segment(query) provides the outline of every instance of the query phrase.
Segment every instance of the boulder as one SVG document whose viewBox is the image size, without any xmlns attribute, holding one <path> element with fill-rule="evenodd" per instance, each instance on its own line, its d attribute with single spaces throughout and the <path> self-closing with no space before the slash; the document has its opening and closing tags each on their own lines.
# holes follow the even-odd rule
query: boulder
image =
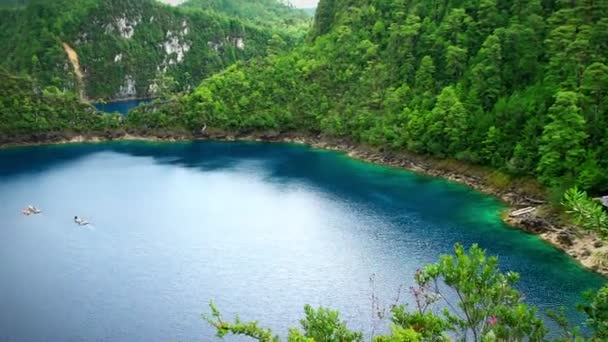
<svg viewBox="0 0 608 342">
<path fill-rule="evenodd" d="M 569 247 L 573 245 L 573 240 L 570 234 L 564 231 L 561 231 L 557 237 L 557 241 L 561 244 L 565 246 Z"/>
<path fill-rule="evenodd" d="M 525 231 L 536 234 L 540 234 L 552 230 L 552 226 L 545 220 L 541 218 L 535 216 L 527 215 L 517 217 L 514 221 L 518 226 L 522 227 Z"/>
</svg>

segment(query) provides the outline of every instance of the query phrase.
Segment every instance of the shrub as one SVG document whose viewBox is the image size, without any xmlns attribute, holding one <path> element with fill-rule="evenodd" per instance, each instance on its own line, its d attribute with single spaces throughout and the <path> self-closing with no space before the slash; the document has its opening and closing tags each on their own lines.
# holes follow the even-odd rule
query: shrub
<svg viewBox="0 0 608 342">
<path fill-rule="evenodd" d="M 565 192 L 563 205 L 567 209 L 567 213 L 571 216 L 574 222 L 585 229 L 597 232 L 604 238 L 608 236 L 608 215 L 601 204 L 589 197 L 586 192 L 580 190 L 576 187 L 573 187 Z"/>
</svg>

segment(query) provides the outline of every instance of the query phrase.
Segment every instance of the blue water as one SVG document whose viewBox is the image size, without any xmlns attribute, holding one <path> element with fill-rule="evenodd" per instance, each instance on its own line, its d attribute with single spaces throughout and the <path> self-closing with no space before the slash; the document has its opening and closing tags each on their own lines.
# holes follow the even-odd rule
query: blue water
<svg viewBox="0 0 608 342">
<path fill-rule="evenodd" d="M 152 99 L 137 99 L 135 100 L 131 100 L 119 101 L 103 103 L 94 103 L 93 106 L 98 110 L 102 112 L 112 113 L 117 112 L 124 115 L 128 114 L 129 111 L 142 104 L 148 103 L 152 101 Z"/>
<path fill-rule="evenodd" d="M 305 303 L 339 309 L 350 326 L 369 334 L 372 327 L 370 276 L 375 275 L 375 292 L 386 305 L 395 297 L 401 284 L 407 290 L 417 267 L 451 251 L 456 242 L 468 245 L 477 242 L 491 254 L 499 256 L 502 269 L 520 272 L 519 288 L 529 302 L 545 309 L 565 306 L 569 317 L 579 323 L 582 318 L 573 309 L 581 291 L 599 287 L 603 281 L 539 239 L 503 225 L 497 216 L 502 204 L 466 187 L 412 173 L 353 160 L 341 154 L 285 144 L 231 143 L 117 143 L 0 149 L 0 341 L 173 341 L 212 340 L 214 331 L 199 318 L 212 298 L 227 318 L 239 313 L 242 319 L 255 319 L 285 335 L 285 326 L 297 326 Z M 44 210 L 44 214 L 33 217 L 20 216 L 20 209 L 31 202 Z M 76 214 L 93 221 L 93 227 L 81 228 L 71 221 Z M 411 300 L 407 293 L 401 294 L 402 302 Z"/>
</svg>

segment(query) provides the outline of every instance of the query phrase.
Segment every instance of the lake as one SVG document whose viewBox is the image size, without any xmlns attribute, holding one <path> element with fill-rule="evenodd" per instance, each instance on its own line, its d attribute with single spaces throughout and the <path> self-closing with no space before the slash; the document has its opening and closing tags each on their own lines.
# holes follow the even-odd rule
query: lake
<svg viewBox="0 0 608 342">
<path fill-rule="evenodd" d="M 124 115 L 128 114 L 129 111 L 142 104 L 148 103 L 152 101 L 152 99 L 134 99 L 132 100 L 116 101 L 112 102 L 102 103 L 93 103 L 93 105 L 97 110 L 102 112 L 113 113 L 117 112 Z"/>
<path fill-rule="evenodd" d="M 117 142 L 111 143 L 13 148 L 0 151 L 0 341 L 170 341 L 213 340 L 214 331 L 200 319 L 212 298 L 226 318 L 255 319 L 285 336 L 285 326 L 297 326 L 306 303 L 339 309 L 350 326 L 370 334 L 372 325 L 370 276 L 374 278 L 374 292 L 384 304 L 390 304 L 400 288 L 407 289 L 413 282 L 413 274 L 422 264 L 436 261 L 440 254 L 451 253 L 456 242 L 469 246 L 476 242 L 500 259 L 501 270 L 514 270 L 522 274 L 518 286 L 529 303 L 538 305 L 542 310 L 565 306 L 568 317 L 578 323 L 583 319 L 574 309 L 582 291 L 600 287 L 604 279 L 586 270 L 538 238 L 505 226 L 499 218 L 502 203 L 462 185 L 351 159 L 343 154 L 289 144 L 206 142 L 163 143 Z M 30 202 L 44 210 L 42 215 L 25 217 L 19 211 Z M 76 214 L 92 221 L 92 227 L 79 227 L 72 220 Z M 407 291 L 400 296 L 405 301 L 411 300 Z"/>
</svg>

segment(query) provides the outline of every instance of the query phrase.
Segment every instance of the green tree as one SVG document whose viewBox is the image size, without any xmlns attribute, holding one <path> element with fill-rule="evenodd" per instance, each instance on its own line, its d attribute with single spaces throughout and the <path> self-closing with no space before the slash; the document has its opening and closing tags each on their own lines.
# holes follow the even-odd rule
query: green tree
<svg viewBox="0 0 608 342">
<path fill-rule="evenodd" d="M 431 114 L 425 118 L 428 131 L 426 135 L 426 140 L 430 146 L 437 146 L 430 151 L 437 154 L 448 153 L 454 153 L 458 151 L 465 151 L 467 144 L 467 139 L 469 130 L 468 121 L 468 115 L 464 106 L 459 100 L 453 87 L 445 87 L 437 98 L 437 102 Z"/>
<path fill-rule="evenodd" d="M 307 304 L 304 309 L 305 313 L 305 318 L 300 321 L 301 329 L 289 329 L 288 341 L 293 342 L 337 341 L 346 342 L 363 342 L 363 336 L 361 333 L 352 331 L 347 328 L 345 322 L 341 321 L 338 311 L 322 308 L 314 309 Z M 211 316 L 203 315 L 203 317 L 206 321 L 217 329 L 217 336 L 221 338 L 229 334 L 248 336 L 262 342 L 280 341 L 279 337 L 274 335 L 270 329 L 261 328 L 257 322 L 243 322 L 237 318 L 234 323 L 224 321 L 220 313 L 212 302 L 211 305 Z"/>
<path fill-rule="evenodd" d="M 486 137 L 483 142 L 482 157 L 491 165 L 495 167 L 500 167 L 504 165 L 504 161 L 500 153 L 501 135 L 500 129 L 496 128 L 495 126 L 491 126 L 487 133 Z"/>
<path fill-rule="evenodd" d="M 481 104 L 485 110 L 490 110 L 497 100 L 502 90 L 501 68 L 502 60 L 502 52 L 500 38 L 496 35 L 490 35 L 485 41 L 476 58 L 477 62 L 472 71 L 472 87 L 477 90 L 475 93 L 479 95 L 481 99 Z"/>
<path fill-rule="evenodd" d="M 604 341 L 608 340 L 608 286 L 605 286 L 595 293 L 591 292 L 587 292 L 585 295 L 587 302 L 578 307 L 582 311 L 588 316 L 586 323 L 593 331 L 592 339 L 596 339 L 598 341 Z"/>
<path fill-rule="evenodd" d="M 576 186 L 567 190 L 564 195 L 564 200 L 562 205 L 565 207 L 567 212 L 572 218 L 577 225 L 586 229 L 597 232 L 603 236 L 608 236 L 608 213 L 605 212 L 601 204 L 594 200 L 588 197 L 587 192 L 579 190 Z"/>
<path fill-rule="evenodd" d="M 434 77 L 435 72 L 435 68 L 434 63 L 432 57 L 427 55 L 422 58 L 420 65 L 416 73 L 415 82 L 416 91 L 420 94 L 432 95 L 435 91 L 435 87 L 436 81 Z"/>
<path fill-rule="evenodd" d="M 608 66 L 602 63 L 593 63 L 585 69 L 580 89 L 586 97 L 587 106 L 589 106 L 587 120 L 591 137 L 591 143 L 595 145 L 600 143 L 603 136 L 603 129 L 607 124 L 605 116 L 608 110 L 608 102 L 607 98 L 608 90 Z"/>
<path fill-rule="evenodd" d="M 335 19 L 335 12 L 336 0 L 321 0 L 317 6 L 314 23 L 311 33 L 311 37 L 314 38 L 327 33 L 330 30 Z"/>
<path fill-rule="evenodd" d="M 578 95 L 573 92 L 557 92 L 555 99 L 555 103 L 550 107 L 549 112 L 550 123 L 546 125 L 543 132 L 539 149 L 541 157 L 538 167 L 538 171 L 543 182 L 549 185 L 555 186 L 559 184 L 565 177 L 571 181 L 576 177 L 578 167 L 584 160 L 585 155 L 584 142 L 588 135 L 585 131 L 585 120 L 577 104 L 578 100 Z"/>
<path fill-rule="evenodd" d="M 468 52 L 465 48 L 457 47 L 459 46 L 450 45 L 447 49 L 445 60 L 446 67 L 447 69 L 447 73 L 450 77 L 450 81 L 455 82 L 461 78 L 465 70 L 468 59 Z"/>
<path fill-rule="evenodd" d="M 414 90 L 417 95 L 414 105 L 422 110 L 429 110 L 432 108 L 433 100 L 436 90 L 436 86 L 437 82 L 435 78 L 435 66 L 432 57 L 427 55 L 423 57 L 416 72 L 415 79 L 415 86 Z"/>
<path fill-rule="evenodd" d="M 173 93 L 177 90 L 177 83 L 174 78 L 175 77 L 170 76 L 163 72 L 159 72 L 152 82 L 151 86 L 151 93 L 155 96 L 164 99 L 170 98 Z"/>
</svg>

